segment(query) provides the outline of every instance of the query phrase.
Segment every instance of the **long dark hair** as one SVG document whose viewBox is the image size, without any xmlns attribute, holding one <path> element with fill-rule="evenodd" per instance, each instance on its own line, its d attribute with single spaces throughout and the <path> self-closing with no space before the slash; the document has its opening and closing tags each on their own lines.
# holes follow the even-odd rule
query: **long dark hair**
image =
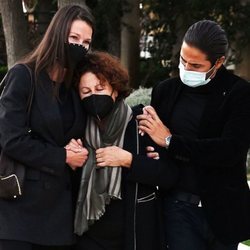
<svg viewBox="0 0 250 250">
<path fill-rule="evenodd" d="M 191 26 L 190 26 L 185 35 L 183 41 L 184 41 L 189 45 L 197 48 L 204 52 L 207 56 L 207 59 L 211 62 L 212 66 L 217 60 L 223 56 L 226 56 L 227 51 L 228 47 L 228 40 L 225 32 L 221 27 L 220 25 L 213 21 L 209 20 L 203 20 L 195 23 Z"/>
<path fill-rule="evenodd" d="M 28 55 L 21 62 L 27 64 L 34 68 L 35 76 L 37 76 L 41 71 L 45 69 L 49 71 L 53 69 L 58 63 L 58 59 L 60 59 L 60 65 L 66 65 L 65 44 L 68 40 L 68 37 L 72 23 L 76 20 L 80 20 L 84 21 L 91 26 L 94 32 L 94 19 L 89 8 L 85 5 L 77 6 L 79 5 L 66 5 L 57 11 L 48 27 L 46 32 L 43 38 L 36 48 Z M 64 71 L 63 67 L 58 67 L 58 75 L 62 76 Z"/>
</svg>

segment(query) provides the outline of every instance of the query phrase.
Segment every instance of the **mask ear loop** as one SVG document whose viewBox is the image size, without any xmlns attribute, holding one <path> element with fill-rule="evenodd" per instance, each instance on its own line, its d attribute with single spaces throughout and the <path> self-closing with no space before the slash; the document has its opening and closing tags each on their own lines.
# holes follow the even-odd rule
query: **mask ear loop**
<svg viewBox="0 0 250 250">
<path fill-rule="evenodd" d="M 216 61 L 212 68 L 209 68 L 211 69 L 207 72 L 206 77 L 205 81 L 206 80 L 209 78 L 211 79 L 215 76 L 216 70 L 213 71 L 214 67 L 215 69 L 216 63 Z M 211 71 L 211 75 L 210 73 Z"/>
<path fill-rule="evenodd" d="M 209 75 L 206 79 L 210 78 L 211 80 L 213 78 L 218 70 L 219 69 L 217 69 L 213 71 L 210 76 Z M 216 68 L 216 64 L 220 62 L 222 59 L 223 58 L 218 58 L 215 62 L 213 67 L 208 71 L 211 71 L 215 66 Z"/>
</svg>

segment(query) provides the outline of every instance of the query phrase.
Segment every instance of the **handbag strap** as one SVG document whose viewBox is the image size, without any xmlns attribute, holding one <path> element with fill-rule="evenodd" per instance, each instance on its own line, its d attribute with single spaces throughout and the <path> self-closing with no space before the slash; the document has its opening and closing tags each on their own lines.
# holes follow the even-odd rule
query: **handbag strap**
<svg viewBox="0 0 250 250">
<path fill-rule="evenodd" d="M 27 118 L 28 116 L 27 123 L 28 127 L 30 127 L 30 117 L 31 109 L 33 101 L 34 95 L 35 85 L 33 79 L 33 73 L 31 69 L 28 65 L 24 64 L 21 65 L 24 65 L 26 67 L 29 72 L 30 75 L 31 87 L 29 98 L 28 98 L 26 107 L 27 113 Z"/>
<path fill-rule="evenodd" d="M 0 84 L 0 95 L 2 93 L 5 86 L 5 80 L 7 76 L 8 73 L 7 72 L 1 81 Z"/>
</svg>

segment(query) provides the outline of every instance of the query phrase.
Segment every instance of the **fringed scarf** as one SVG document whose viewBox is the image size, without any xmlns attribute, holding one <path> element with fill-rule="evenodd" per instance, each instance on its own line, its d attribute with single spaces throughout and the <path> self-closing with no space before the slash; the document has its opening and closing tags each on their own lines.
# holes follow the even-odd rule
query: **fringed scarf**
<svg viewBox="0 0 250 250">
<path fill-rule="evenodd" d="M 127 125 L 132 116 L 132 109 L 122 100 L 116 102 L 111 114 L 105 119 L 105 124 L 101 124 L 102 128 L 99 127 L 94 117 L 88 117 L 85 134 L 85 145 L 89 152 L 88 159 L 83 167 L 76 209 L 74 224 L 74 232 L 79 235 L 81 235 L 88 230 L 89 225 L 93 224 L 97 220 L 105 213 L 105 206 L 110 203 L 110 199 L 121 199 L 121 175 L 122 167 L 96 167 L 96 149 L 109 146 L 113 146 L 123 147 L 124 137 Z"/>
</svg>

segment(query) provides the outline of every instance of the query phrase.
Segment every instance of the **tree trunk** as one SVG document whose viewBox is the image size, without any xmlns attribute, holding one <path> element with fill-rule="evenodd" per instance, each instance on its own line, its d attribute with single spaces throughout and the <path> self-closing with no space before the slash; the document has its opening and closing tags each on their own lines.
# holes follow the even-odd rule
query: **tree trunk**
<svg viewBox="0 0 250 250">
<path fill-rule="evenodd" d="M 3 28 L 2 21 L 0 18 L 0 67 L 4 65 L 7 65 L 7 62 L 6 47 L 4 33 Z M 1 72 L 0 74 L 0 81 L 1 79 Z"/>
<path fill-rule="evenodd" d="M 84 4 L 84 5 L 86 4 L 86 0 L 58 0 L 58 8 L 61 7 L 71 4 L 74 4 L 79 5 Z"/>
<path fill-rule="evenodd" d="M 250 61 L 250 45 L 247 45 L 247 46 L 243 48 L 239 48 L 241 51 L 242 60 L 241 61 L 239 64 L 236 64 L 235 71 L 236 74 L 245 79 L 249 81 L 250 81 L 250 73 L 249 69 Z M 250 0 L 241 0 L 240 2 L 244 5 L 250 2 Z"/>
<path fill-rule="evenodd" d="M 38 24 L 38 29 L 39 35 L 43 36 L 53 16 L 52 13 L 54 13 L 55 10 L 56 12 L 56 5 L 52 5 L 51 0 L 43 0 L 38 2 L 37 10 L 38 12 L 37 21 L 39 25 Z"/>
<path fill-rule="evenodd" d="M 117 57 L 120 57 L 121 49 L 120 51 L 121 43 L 121 32 L 117 25 L 114 28 L 114 23 L 108 22 L 108 52 L 113 55 Z"/>
<path fill-rule="evenodd" d="M 139 0 L 123 0 L 123 14 L 122 18 L 121 37 L 121 61 L 124 66 L 128 69 L 130 76 L 130 83 L 133 88 L 138 88 L 139 86 L 138 78 L 139 68 L 139 59 L 140 51 L 139 47 L 140 33 L 140 27 L 139 22 L 140 18 L 139 13 Z"/>
<path fill-rule="evenodd" d="M 183 15 L 179 15 L 175 22 L 175 30 L 176 40 L 174 44 L 173 43 L 171 60 L 172 64 L 172 70 L 170 73 L 171 77 L 175 77 L 179 76 L 179 70 L 178 68 L 180 56 L 180 51 L 183 41 L 184 36 L 189 27 L 187 23 L 187 19 L 185 16 L 183 19 Z M 190 23 L 192 23 L 191 21 Z"/>
<path fill-rule="evenodd" d="M 108 48 L 108 52 L 115 56 L 120 57 L 121 53 L 121 19 L 122 5 L 122 1 L 120 0 L 105 0 L 107 1 L 102 1 L 103 9 L 104 10 L 103 15 L 103 20 L 105 17 L 108 32 L 107 33 Z M 109 7 L 112 6 L 112 8 Z M 106 15 L 104 14 L 107 13 Z"/>
<path fill-rule="evenodd" d="M 249 81 L 250 81 L 250 73 L 249 69 L 250 61 L 250 47 L 249 45 L 241 49 L 241 62 L 235 66 L 235 74 L 236 74 L 245 79 Z"/>
<path fill-rule="evenodd" d="M 14 63 L 27 53 L 29 51 L 28 38 L 27 23 L 24 16 L 22 6 L 22 0 L 0 0 L 0 11 L 1 13 L 4 32 L 6 44 L 7 59 L 8 63 L 8 68 L 14 65 Z"/>
</svg>

